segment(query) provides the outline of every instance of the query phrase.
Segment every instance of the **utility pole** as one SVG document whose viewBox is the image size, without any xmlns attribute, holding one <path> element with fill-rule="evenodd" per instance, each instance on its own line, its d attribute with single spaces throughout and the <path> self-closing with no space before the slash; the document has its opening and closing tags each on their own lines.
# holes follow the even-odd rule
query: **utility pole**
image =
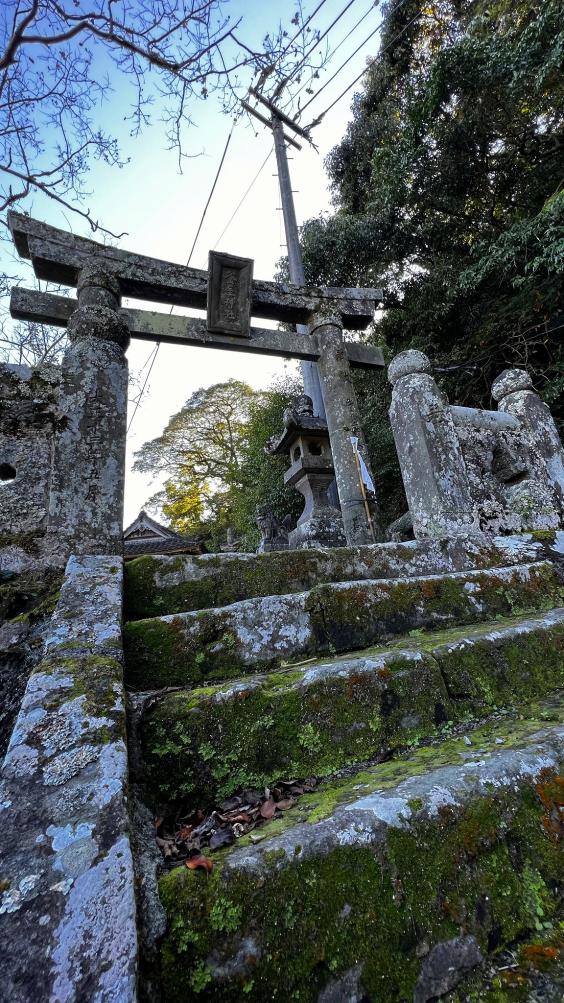
<svg viewBox="0 0 564 1003">
<path fill-rule="evenodd" d="M 292 137 L 287 136 L 284 131 L 284 123 L 309 142 L 309 137 L 306 132 L 283 113 L 270 101 L 262 96 L 258 91 L 251 89 L 251 93 L 268 108 L 271 114 L 270 120 L 261 115 L 246 102 L 242 102 L 244 108 L 272 130 L 273 135 L 288 255 L 290 282 L 301 287 L 305 284 L 305 278 L 288 163 L 286 142 L 290 143 L 298 149 L 302 149 Z M 305 393 L 312 398 L 314 415 L 326 420 L 326 418 L 317 363 L 301 362 L 301 369 Z M 308 336 L 309 328 L 303 325 L 296 325 L 297 333 Z M 333 502 L 337 501 L 333 484 L 329 494 Z"/>
<path fill-rule="evenodd" d="M 271 127 L 273 134 L 287 247 L 290 279 L 292 283 L 301 286 L 306 285 L 296 217 L 282 120 L 272 112 Z M 313 402 L 313 414 L 324 419 L 326 418 L 317 363 L 302 362 L 301 367 L 305 393 L 309 395 Z M 296 325 L 297 333 L 307 336 L 309 332 L 308 326 Z"/>
</svg>

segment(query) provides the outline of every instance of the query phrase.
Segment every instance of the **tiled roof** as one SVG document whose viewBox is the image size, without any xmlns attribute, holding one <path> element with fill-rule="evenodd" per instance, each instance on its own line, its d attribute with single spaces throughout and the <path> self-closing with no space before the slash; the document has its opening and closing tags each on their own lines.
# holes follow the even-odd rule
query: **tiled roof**
<svg viewBox="0 0 564 1003">
<path fill-rule="evenodd" d="M 200 540 L 182 536 L 169 528 L 162 525 L 147 515 L 142 509 L 135 521 L 124 530 L 124 555 L 125 559 L 151 554 L 198 554 L 206 552 L 206 548 Z"/>
<path fill-rule="evenodd" d="M 140 539 L 124 540 L 124 555 L 126 559 L 147 554 L 198 554 L 205 553 L 206 549 L 201 541 L 178 536 L 174 538 L 166 539 Z"/>
</svg>

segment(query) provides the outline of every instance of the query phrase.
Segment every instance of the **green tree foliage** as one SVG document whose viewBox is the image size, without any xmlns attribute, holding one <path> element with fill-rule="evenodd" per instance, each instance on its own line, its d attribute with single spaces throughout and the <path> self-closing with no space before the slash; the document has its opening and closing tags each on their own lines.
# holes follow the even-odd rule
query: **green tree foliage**
<svg viewBox="0 0 564 1003">
<path fill-rule="evenodd" d="M 254 517 L 256 504 L 269 503 L 280 517 L 296 509 L 297 492 L 283 487 L 284 462 L 270 456 L 264 450 L 268 438 L 282 430 L 282 415 L 292 396 L 300 389 L 290 381 L 269 391 L 257 392 L 241 381 L 230 380 L 194 392 L 179 412 L 171 417 L 161 436 L 143 445 L 136 455 L 134 470 L 166 477 L 163 490 L 152 499 L 152 506 L 161 510 L 174 529 L 185 534 L 203 536 L 214 550 L 225 543 L 228 529 L 241 539 L 244 547 L 254 548 L 258 539 Z"/>
<path fill-rule="evenodd" d="M 303 498 L 295 489 L 286 487 L 283 482 L 283 476 L 288 464 L 283 457 L 272 457 L 264 449 L 269 438 L 283 431 L 283 413 L 294 397 L 302 392 L 301 382 L 288 378 L 274 384 L 269 390 L 255 395 L 250 405 L 246 445 L 241 468 L 241 479 L 243 490 L 233 495 L 233 524 L 236 531 L 241 536 L 243 549 L 254 550 L 259 542 L 259 536 L 254 517 L 256 506 L 260 504 L 269 504 L 280 519 L 289 513 L 296 519 L 303 509 Z"/>
<path fill-rule="evenodd" d="M 308 281 L 336 284 L 383 284 L 387 291 L 386 309 L 371 335 L 391 356 L 409 345 L 429 353 L 452 400 L 476 406 L 491 406 L 489 390 L 493 378 L 507 365 L 521 365 L 532 371 L 537 385 L 559 420 L 564 420 L 564 308 L 562 286 L 564 263 L 564 24 L 562 0 L 436 0 L 409 0 L 399 9 L 390 8 L 382 43 L 395 42 L 367 73 L 364 91 L 354 97 L 352 120 L 340 145 L 328 157 L 327 166 L 333 187 L 336 214 L 307 222 L 301 234 Z M 382 470 L 384 501 L 400 504 L 395 480 L 392 443 L 387 424 L 389 393 L 382 377 L 359 380 L 375 471 Z"/>
</svg>

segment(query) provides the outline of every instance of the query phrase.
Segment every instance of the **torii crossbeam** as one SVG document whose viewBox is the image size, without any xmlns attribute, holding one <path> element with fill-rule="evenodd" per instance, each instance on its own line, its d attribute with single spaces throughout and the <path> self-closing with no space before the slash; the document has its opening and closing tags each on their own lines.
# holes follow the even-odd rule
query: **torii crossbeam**
<svg viewBox="0 0 564 1003">
<path fill-rule="evenodd" d="M 115 512 L 121 513 L 123 498 L 127 362 L 122 356 L 130 337 L 318 361 L 345 532 L 350 544 L 373 542 L 351 438 L 358 437 L 360 451 L 368 462 L 349 367 L 380 368 L 384 365 L 382 351 L 372 346 L 343 341 L 341 328 L 366 329 L 382 296 L 381 289 L 305 288 L 252 279 L 252 260 L 210 253 L 210 272 L 140 255 L 83 238 L 12 211 L 7 218 L 18 253 L 31 260 L 37 277 L 78 288 L 78 299 L 16 288 L 12 290 L 11 313 L 17 319 L 69 327 L 70 345 L 63 362 L 66 408 L 76 425 L 73 434 L 59 434 L 50 504 L 50 521 L 84 549 L 84 536 L 94 544 L 96 525 L 101 533 L 100 508 L 107 511 L 111 494 Z M 172 316 L 156 311 L 121 308 L 121 295 L 169 305 L 207 309 L 207 319 Z M 310 326 L 308 335 L 251 326 L 251 316 Z M 108 464 L 119 471 L 112 489 L 108 494 Z M 117 548 L 109 543 L 90 552 L 115 552 Z"/>
</svg>

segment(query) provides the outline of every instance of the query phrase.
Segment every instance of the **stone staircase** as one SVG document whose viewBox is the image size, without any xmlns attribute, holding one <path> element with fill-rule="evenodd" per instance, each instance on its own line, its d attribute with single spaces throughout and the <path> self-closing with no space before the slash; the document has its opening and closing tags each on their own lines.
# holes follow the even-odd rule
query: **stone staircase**
<svg viewBox="0 0 564 1003">
<path fill-rule="evenodd" d="M 126 565 L 124 637 L 134 789 L 153 814 L 215 808 L 234 795 L 302 778 L 316 778 L 315 789 L 296 798 L 267 823 L 225 849 L 206 851 L 207 867 L 156 866 L 166 925 L 155 892 L 154 832 L 138 854 L 146 952 L 145 977 L 153 989 L 160 979 L 163 1003 L 185 1000 L 408 1001 L 421 1003 L 454 990 L 451 1000 L 486 999 L 486 995 L 464 996 L 465 979 L 475 978 L 485 957 L 528 935 L 546 940 L 562 917 L 564 781 L 560 777 L 564 746 L 564 584 L 561 567 L 564 534 L 539 534 L 511 538 L 429 541 L 321 551 L 141 558 Z"/>
</svg>

